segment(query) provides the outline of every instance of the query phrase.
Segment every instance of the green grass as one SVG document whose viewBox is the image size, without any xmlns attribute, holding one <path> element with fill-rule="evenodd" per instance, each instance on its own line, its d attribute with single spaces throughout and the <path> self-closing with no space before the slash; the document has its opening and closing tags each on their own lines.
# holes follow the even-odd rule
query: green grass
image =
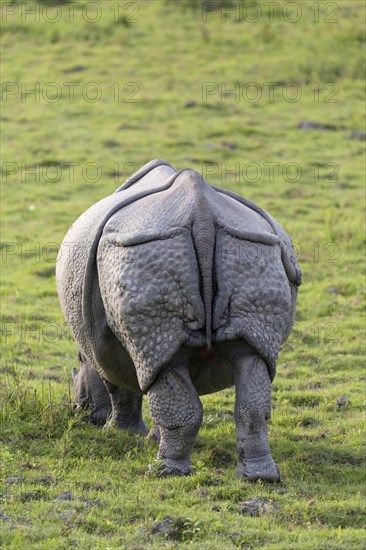
<svg viewBox="0 0 366 550">
<path fill-rule="evenodd" d="M 364 123 L 363 50 L 365 5 L 360 1 L 320 2 L 319 23 L 314 22 L 313 2 L 301 2 L 302 18 L 291 24 L 282 16 L 286 3 L 281 0 L 271 23 L 261 2 L 263 16 L 254 24 L 245 19 L 254 15 L 235 2 L 241 21 L 234 15 L 222 22 L 220 13 L 209 13 L 203 23 L 200 2 L 137 2 L 126 8 L 126 2 L 119 2 L 119 13 L 108 9 L 118 4 L 103 0 L 100 21 L 91 24 L 82 17 L 86 2 L 79 1 L 71 22 L 68 2 L 59 2 L 60 21 L 53 23 L 24 14 L 24 2 L 13 2 L 14 15 L 8 14 L 3 26 L 2 55 L 3 96 L 2 103 L 2 270 L 1 451 L 2 478 L 0 510 L 3 548 L 127 548 L 174 548 L 365 549 L 364 414 L 363 328 L 364 324 L 363 232 Z M 270 442 L 273 455 L 282 472 L 282 484 L 248 483 L 235 479 L 235 428 L 232 415 L 234 396 L 231 389 L 203 398 L 204 421 L 193 452 L 194 476 L 182 479 L 144 478 L 145 469 L 157 451 L 152 442 L 127 434 L 93 428 L 72 415 L 71 368 L 75 365 L 76 349 L 62 318 L 55 289 L 55 252 L 69 226 L 87 207 L 110 193 L 136 169 L 155 157 L 165 158 L 179 168 L 192 167 L 204 174 L 209 182 L 234 190 L 271 212 L 293 236 L 303 271 L 295 329 L 281 352 L 273 390 Z M 268 506 L 258 516 L 242 515 L 243 502 L 259 496 Z M 248 82 L 254 82 L 262 97 L 252 102 Z M 39 100 L 19 92 L 35 88 L 39 82 Z M 324 126 L 307 129 L 298 127 L 302 120 Z M 270 102 L 267 82 L 279 83 Z M 84 100 L 97 91 L 103 95 L 98 102 Z M 71 102 L 66 83 L 74 83 L 75 95 Z M 47 18 L 56 17 L 56 7 L 48 7 Z M 292 98 L 301 90 L 298 102 L 287 101 L 283 93 Z M 44 2 L 27 2 L 28 7 L 47 6 Z M 237 87 L 241 96 L 224 95 Z M 61 89 L 61 99 L 51 102 L 52 96 Z M 214 92 L 205 98 L 208 82 Z M 8 2 L 0 2 L 3 15 Z M 100 172 L 94 178 L 93 162 Z M 313 85 L 319 82 L 319 97 Z"/>
</svg>

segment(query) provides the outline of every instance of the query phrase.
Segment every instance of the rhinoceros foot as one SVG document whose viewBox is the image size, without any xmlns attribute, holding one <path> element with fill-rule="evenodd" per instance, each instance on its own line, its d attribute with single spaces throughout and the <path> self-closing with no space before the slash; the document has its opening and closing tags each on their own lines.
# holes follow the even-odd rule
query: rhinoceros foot
<svg viewBox="0 0 366 550">
<path fill-rule="evenodd" d="M 263 457 L 252 459 L 245 459 L 237 464 L 237 477 L 242 477 L 250 481 L 263 480 L 271 482 L 280 482 L 280 471 L 270 454 Z"/>
<path fill-rule="evenodd" d="M 194 470 L 189 461 L 179 461 L 169 459 L 157 460 L 149 465 L 145 476 L 151 477 L 155 476 L 160 478 L 164 477 L 175 476 L 187 476 L 192 474 Z"/>
<path fill-rule="evenodd" d="M 148 434 L 148 431 L 145 424 L 142 422 L 135 423 L 127 422 L 121 422 L 121 420 L 117 420 L 112 418 L 102 427 L 107 430 L 111 430 L 115 429 L 128 431 L 134 434 L 145 436 Z"/>
</svg>

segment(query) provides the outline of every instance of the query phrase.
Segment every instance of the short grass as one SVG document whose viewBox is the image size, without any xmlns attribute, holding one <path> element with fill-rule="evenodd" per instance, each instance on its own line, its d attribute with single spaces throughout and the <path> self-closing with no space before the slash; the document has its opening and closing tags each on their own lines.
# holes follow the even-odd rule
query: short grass
<svg viewBox="0 0 366 550">
<path fill-rule="evenodd" d="M 3 29 L 2 46 L 2 269 L 1 451 L 2 479 L 0 509 L 3 548 L 70 548 L 117 549 L 173 548 L 358 549 L 366 547 L 364 524 L 364 402 L 365 372 L 363 368 L 364 147 L 363 54 L 365 5 L 361 1 L 274 3 L 273 21 L 264 2 L 207 3 L 204 12 L 200 2 L 116 2 L 76 3 L 59 0 L 55 2 L 1 2 Z M 167 159 L 178 168 L 194 167 L 210 182 L 238 192 L 270 211 L 288 229 L 296 245 L 304 275 L 294 332 L 283 348 L 274 382 L 270 440 L 272 452 L 283 473 L 281 484 L 247 483 L 234 478 L 236 455 L 232 389 L 203 398 L 205 418 L 192 457 L 196 470 L 191 478 L 162 480 L 143 476 L 157 449 L 152 442 L 128 434 L 92 428 L 72 414 L 71 369 L 75 364 L 76 349 L 63 322 L 55 288 L 54 270 L 56 250 L 70 224 L 91 204 L 110 193 L 137 168 L 156 156 Z M 257 517 L 242 513 L 243 502 L 259 496 L 262 506 Z"/>
</svg>

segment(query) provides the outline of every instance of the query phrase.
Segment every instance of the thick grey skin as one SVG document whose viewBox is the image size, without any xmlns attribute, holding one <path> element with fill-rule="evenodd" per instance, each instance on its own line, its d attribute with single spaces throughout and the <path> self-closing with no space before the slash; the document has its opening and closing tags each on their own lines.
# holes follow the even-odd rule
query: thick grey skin
<svg viewBox="0 0 366 550">
<path fill-rule="evenodd" d="M 79 373 L 75 367 L 72 370 L 75 404 L 75 409 L 79 409 L 87 411 L 87 419 L 92 423 L 97 425 L 101 424 L 105 424 L 112 408 L 110 396 L 108 391 L 99 374 L 86 357 L 79 351 L 78 358 L 80 368 Z"/>
<path fill-rule="evenodd" d="M 79 351 L 78 358 L 80 366 L 80 372 L 74 367 L 72 371 L 75 401 L 75 409 L 82 409 L 88 411 L 87 420 L 96 425 L 104 424 L 108 421 L 108 426 L 115 426 L 121 429 L 125 429 L 141 435 L 147 435 L 147 429 L 142 418 L 142 395 L 117 387 L 101 377 L 98 372 L 92 365 L 90 361 Z"/>
<path fill-rule="evenodd" d="M 77 343 L 92 365 L 108 381 L 111 399 L 116 387 L 135 394 L 147 393 L 151 414 L 160 433 L 159 458 L 161 475 L 191 473 L 190 453 L 202 420 L 202 406 L 198 396 L 236 384 L 236 413 L 238 457 L 237 475 L 250 479 L 279 480 L 279 471 L 272 458 L 269 448 L 267 430 L 270 408 L 270 384 L 274 377 L 278 350 L 289 334 L 294 322 L 297 288 L 301 281 L 301 274 L 289 236 L 271 216 L 245 199 L 208 185 L 196 171 L 186 170 L 178 173 L 163 161 L 153 161 L 134 176 L 116 193 L 96 204 L 79 218 L 68 232 L 60 249 L 57 265 L 57 282 L 61 306 Z M 134 429 L 136 425 L 131 399 L 112 399 L 113 418 L 125 418 L 120 427 Z"/>
</svg>

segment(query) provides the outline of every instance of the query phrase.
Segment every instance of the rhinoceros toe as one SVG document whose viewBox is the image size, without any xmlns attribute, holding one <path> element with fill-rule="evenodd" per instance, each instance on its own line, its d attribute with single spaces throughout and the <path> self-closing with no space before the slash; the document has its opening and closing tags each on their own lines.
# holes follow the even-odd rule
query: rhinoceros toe
<svg viewBox="0 0 366 550">
<path fill-rule="evenodd" d="M 267 455 L 267 456 L 256 459 L 246 459 L 238 463 L 237 468 L 237 477 L 241 477 L 246 479 L 249 481 L 255 481 L 260 479 L 271 482 L 280 482 L 280 471 L 273 459 L 271 455 Z"/>
<path fill-rule="evenodd" d="M 164 477 L 177 476 L 187 476 L 192 474 L 194 470 L 189 461 L 179 461 L 168 459 L 162 460 L 157 460 L 149 465 L 145 476 L 151 477 L 155 477 L 155 476 L 160 478 Z"/>
</svg>

